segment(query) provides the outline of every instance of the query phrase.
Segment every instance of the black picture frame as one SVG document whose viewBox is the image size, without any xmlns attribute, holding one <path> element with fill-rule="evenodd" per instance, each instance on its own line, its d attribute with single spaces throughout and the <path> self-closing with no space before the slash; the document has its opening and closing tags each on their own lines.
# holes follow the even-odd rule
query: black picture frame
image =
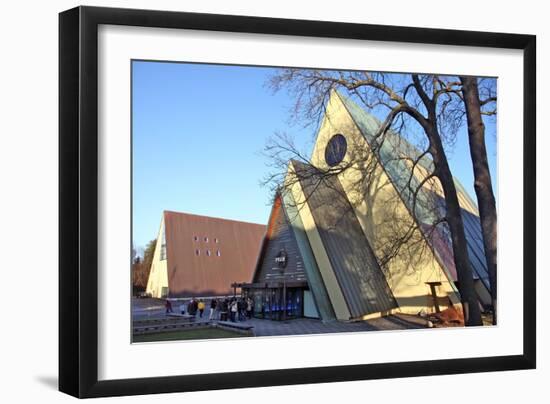
<svg viewBox="0 0 550 404">
<path fill-rule="evenodd" d="M 110 8 L 78 7 L 59 14 L 59 288 L 59 390 L 80 398 L 299 384 L 510 370 L 536 368 L 536 111 L 536 36 L 528 35 L 403 27 L 285 19 Z M 356 365 L 290 369 L 98 381 L 98 137 L 98 28 L 99 24 L 151 27 L 367 40 L 376 41 L 518 49 L 523 51 L 524 70 L 523 85 L 523 203 L 523 355 Z"/>
</svg>

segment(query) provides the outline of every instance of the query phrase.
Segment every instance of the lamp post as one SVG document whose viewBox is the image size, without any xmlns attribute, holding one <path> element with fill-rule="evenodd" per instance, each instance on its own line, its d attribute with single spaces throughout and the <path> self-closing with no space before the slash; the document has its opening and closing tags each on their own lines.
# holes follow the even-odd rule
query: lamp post
<svg viewBox="0 0 550 404">
<path fill-rule="evenodd" d="M 282 271 L 283 281 L 283 315 L 282 320 L 285 321 L 286 319 L 286 311 L 287 307 L 286 302 L 286 285 L 285 268 L 283 267 L 281 273 Z"/>
<path fill-rule="evenodd" d="M 279 268 L 281 272 L 283 279 L 283 294 L 282 298 L 283 302 L 283 310 L 282 321 L 286 320 L 286 312 L 287 308 L 286 295 L 286 280 L 285 271 L 287 264 L 287 254 L 283 247 L 280 251 L 275 258 L 275 261 Z"/>
</svg>

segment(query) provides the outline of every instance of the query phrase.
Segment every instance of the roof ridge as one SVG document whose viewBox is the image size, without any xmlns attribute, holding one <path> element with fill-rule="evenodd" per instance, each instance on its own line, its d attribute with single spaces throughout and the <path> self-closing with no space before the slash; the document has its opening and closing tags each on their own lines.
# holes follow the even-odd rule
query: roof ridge
<svg viewBox="0 0 550 404">
<path fill-rule="evenodd" d="M 381 121 L 376 117 L 361 107 L 352 99 L 342 94 L 337 90 L 334 90 L 336 94 L 342 102 L 345 108 L 350 115 L 362 134 L 369 143 L 373 140 L 368 138 L 374 134 L 364 132 L 369 128 L 368 128 L 358 122 L 362 118 L 366 118 L 367 120 L 374 121 L 378 127 L 381 125 Z M 412 152 L 418 156 L 422 153 L 419 149 L 399 133 L 390 128 L 387 133 L 392 136 L 387 140 L 402 153 L 408 152 Z M 478 211 L 477 203 L 473 200 L 472 196 L 468 193 L 458 178 L 453 175 L 453 179 L 456 187 L 460 189 L 462 196 Z M 419 164 L 426 169 L 430 169 L 430 165 L 433 164 L 433 159 L 425 154 L 419 161 Z M 394 144 L 394 141 L 402 142 L 402 144 Z M 354 112 L 363 115 L 361 116 L 355 116 Z M 367 126 L 365 122 L 361 122 L 363 123 Z"/>
<path fill-rule="evenodd" d="M 176 215 L 185 216 L 193 216 L 198 218 L 215 220 L 218 221 L 223 221 L 236 223 L 240 223 L 250 225 L 261 226 L 265 227 L 267 225 L 265 224 L 258 223 L 246 221 L 219 217 L 203 215 L 185 212 L 169 210 L 163 210 L 163 215 L 167 213 Z"/>
</svg>

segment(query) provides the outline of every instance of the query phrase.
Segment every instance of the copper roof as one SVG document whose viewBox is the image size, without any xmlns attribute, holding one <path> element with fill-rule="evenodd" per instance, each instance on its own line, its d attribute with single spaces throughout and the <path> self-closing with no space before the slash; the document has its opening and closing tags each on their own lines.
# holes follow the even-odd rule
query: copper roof
<svg viewBox="0 0 550 404">
<path fill-rule="evenodd" d="M 235 282 L 250 282 L 266 229 L 265 225 L 177 212 L 165 211 L 164 215 L 169 293 L 170 297 L 213 296 L 228 295 L 234 293 L 230 285 Z"/>
</svg>

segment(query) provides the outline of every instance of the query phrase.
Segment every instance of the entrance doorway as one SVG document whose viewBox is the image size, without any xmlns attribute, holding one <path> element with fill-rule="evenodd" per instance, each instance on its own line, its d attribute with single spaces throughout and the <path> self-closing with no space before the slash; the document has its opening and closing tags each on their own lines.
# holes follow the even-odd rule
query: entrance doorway
<svg viewBox="0 0 550 404">
<path fill-rule="evenodd" d="M 279 287 L 273 288 L 255 289 L 250 291 L 254 302 L 254 316 L 258 318 L 274 320 L 282 320 L 303 317 L 303 288 L 288 287 L 285 294 L 285 288 Z"/>
</svg>

